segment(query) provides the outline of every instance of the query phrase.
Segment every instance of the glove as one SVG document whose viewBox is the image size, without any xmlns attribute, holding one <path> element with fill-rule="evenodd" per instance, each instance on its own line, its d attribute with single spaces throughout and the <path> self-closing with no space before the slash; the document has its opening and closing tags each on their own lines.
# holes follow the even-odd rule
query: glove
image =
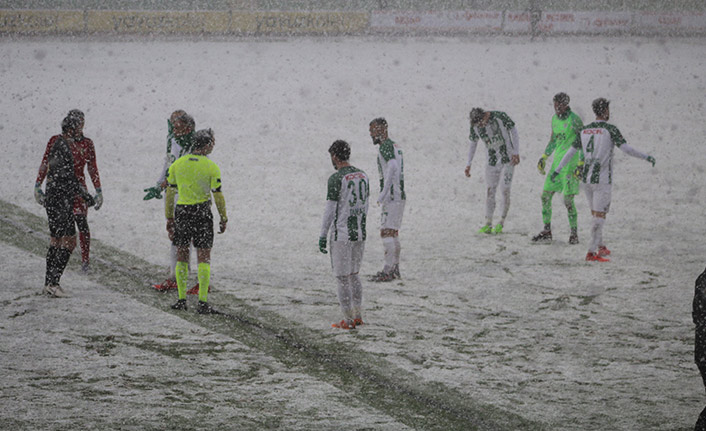
<svg viewBox="0 0 706 431">
<path fill-rule="evenodd" d="M 325 254 L 329 253 L 327 251 L 327 241 L 326 237 L 320 237 L 319 240 L 319 249 L 321 253 Z"/>
<path fill-rule="evenodd" d="M 651 156 L 649 156 L 645 159 L 652 164 L 652 167 L 654 167 L 656 162 L 655 158 Z"/>
<path fill-rule="evenodd" d="M 95 203 L 94 208 L 96 211 L 100 209 L 103 203 L 103 199 L 101 187 L 96 189 L 96 194 L 94 197 Z"/>
<path fill-rule="evenodd" d="M 537 166 L 538 170 L 541 175 L 545 175 L 546 159 L 547 161 L 548 155 L 544 154 L 543 154 L 539 160 Z"/>
<path fill-rule="evenodd" d="M 162 189 L 158 186 L 148 188 L 144 189 L 144 192 L 148 192 L 147 193 L 143 199 L 144 200 L 149 200 L 154 198 L 161 199 L 162 199 L 161 190 Z"/>
<path fill-rule="evenodd" d="M 580 162 L 577 165 L 576 169 L 575 169 L 573 174 L 576 179 L 580 179 L 581 178 L 583 173 L 584 163 Z"/>
<path fill-rule="evenodd" d="M 89 208 L 95 206 L 96 202 L 94 198 L 85 188 L 81 187 L 81 189 L 79 193 L 79 195 L 84 201 Z"/>
<path fill-rule="evenodd" d="M 559 176 L 559 172 L 556 171 L 552 172 L 552 173 L 550 178 L 552 182 L 555 182 L 556 178 Z"/>
<path fill-rule="evenodd" d="M 35 183 L 34 192 L 34 196 L 37 203 L 45 207 L 45 203 L 46 197 L 44 193 L 41 188 L 41 184 L 39 183 Z"/>
</svg>

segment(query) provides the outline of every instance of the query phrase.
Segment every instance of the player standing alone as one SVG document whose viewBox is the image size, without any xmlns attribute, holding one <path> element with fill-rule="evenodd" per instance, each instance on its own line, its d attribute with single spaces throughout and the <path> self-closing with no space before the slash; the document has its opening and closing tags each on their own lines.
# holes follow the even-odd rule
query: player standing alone
<svg viewBox="0 0 706 431">
<path fill-rule="evenodd" d="M 580 141 L 575 141 L 560 163 L 551 174 L 551 179 L 556 179 L 563 167 L 567 165 L 577 151 L 584 150 L 585 164 L 582 175 L 583 186 L 592 214 L 591 242 L 586 257 L 587 261 L 607 262 L 610 252 L 604 244 L 602 234 L 603 227 L 611 202 L 613 167 L 613 153 L 616 146 L 629 155 L 646 160 L 654 167 L 656 159 L 629 146 L 616 126 L 607 123 L 610 117 L 609 101 L 604 98 L 597 98 L 592 103 L 592 108 L 597 120 L 582 128 Z"/>
<path fill-rule="evenodd" d="M 82 187 L 86 189 L 85 170 L 87 169 L 96 192 L 94 210 L 100 210 L 103 200 L 100 178 L 97 165 L 95 149 L 93 141 L 82 134 L 85 121 L 84 113 L 77 109 L 69 111 L 67 117 L 76 118 L 76 138 L 69 141 L 73 159 L 75 175 Z M 82 272 L 88 272 L 90 262 L 90 230 L 87 220 L 88 207 L 84 199 L 76 195 L 73 205 L 74 220 L 79 231 L 79 242 L 81 250 L 82 264 Z M 47 146 L 36 180 L 35 189 L 39 189 L 47 174 L 47 161 L 50 150 L 57 136 L 51 138 Z"/>
<path fill-rule="evenodd" d="M 532 238 L 532 242 L 544 242 L 552 240 L 551 224 L 552 212 L 552 198 L 557 191 L 564 195 L 564 204 L 567 208 L 570 230 L 569 244 L 578 244 L 577 219 L 577 214 L 574 197 L 579 192 L 579 178 L 583 165 L 583 155 L 579 151 L 562 170 L 559 176 L 555 181 L 549 175 L 545 180 L 543 192 L 541 197 L 544 228 L 539 234 Z M 552 119 L 552 132 L 550 140 L 538 163 L 538 171 L 545 176 L 546 159 L 554 153 L 554 157 L 550 171 L 554 170 L 574 142 L 580 139 L 579 133 L 583 126 L 582 120 L 569 107 L 569 96 L 562 92 L 556 94 L 553 99 L 555 114 Z"/>
<path fill-rule="evenodd" d="M 54 297 L 65 297 L 69 295 L 60 287 L 60 281 L 71 254 L 76 245 L 75 224 L 73 209 L 75 199 L 78 195 L 84 200 L 87 206 L 92 206 L 96 203 L 93 198 L 80 183 L 76 177 L 75 168 L 71 147 L 72 141 L 80 138 L 79 121 L 76 117 L 66 116 L 62 122 L 62 134 L 52 137 L 42 161 L 42 165 L 46 164 L 46 194 L 42 192 L 41 187 L 35 186 L 35 199 L 46 208 L 51 239 L 46 258 L 46 267 L 44 293 Z"/>
<path fill-rule="evenodd" d="M 478 232 L 488 234 L 493 233 L 497 234 L 501 233 L 510 207 L 510 194 L 515 165 L 520 163 L 519 148 L 519 136 L 515 124 L 506 113 L 499 111 L 485 111 L 481 108 L 473 108 L 470 113 L 470 146 L 468 160 L 465 170 L 466 177 L 471 177 L 471 166 L 479 139 L 485 143 L 487 150 L 488 157 L 485 175 L 487 184 L 486 211 L 486 223 Z M 503 200 L 503 209 L 499 223 L 493 228 L 492 221 L 496 203 L 495 198 L 497 188 L 500 183 Z"/>
<path fill-rule="evenodd" d="M 372 277 L 370 281 L 381 282 L 387 282 L 401 278 L 399 267 L 401 247 L 399 239 L 399 230 L 401 226 L 406 200 L 406 195 L 404 187 L 404 166 L 402 149 L 388 137 L 388 122 L 383 118 L 376 118 L 370 122 L 369 129 L 373 144 L 379 146 L 377 160 L 380 179 L 380 194 L 377 200 L 378 205 L 382 205 L 380 235 L 382 239 L 384 250 L 384 269 Z"/>
<path fill-rule="evenodd" d="M 344 319 L 331 326 L 343 329 L 353 329 L 358 325 L 362 325 L 362 285 L 359 278 L 359 272 L 364 250 L 366 235 L 366 221 L 369 204 L 369 180 L 365 172 L 350 165 L 349 161 L 351 149 L 348 143 L 342 140 L 337 140 L 330 146 L 329 151 L 332 163 L 336 172 L 328 178 L 327 201 L 319 238 L 319 248 L 322 253 L 327 254 L 327 237 L 330 231 L 330 245 L 332 269 L 338 284 L 338 297 Z"/>
<path fill-rule="evenodd" d="M 199 289 L 198 293 L 199 299 L 197 311 L 200 315 L 216 313 L 207 301 L 210 282 L 210 256 L 213 243 L 213 216 L 211 210 L 211 194 L 220 216 L 219 233 L 225 232 L 227 223 L 225 200 L 221 190 L 221 176 L 219 167 L 205 156 L 211 153 L 215 145 L 215 138 L 211 129 L 198 131 L 195 135 L 192 154 L 183 155 L 171 165 L 167 179 L 169 186 L 166 193 L 165 206 L 166 225 L 169 236 L 177 250 L 176 279 L 178 290 L 178 300 L 171 308 L 178 310 L 187 310 L 186 296 L 187 292 L 189 249 L 191 243 L 197 250 Z M 178 191 L 178 201 L 173 204 Z"/>
</svg>

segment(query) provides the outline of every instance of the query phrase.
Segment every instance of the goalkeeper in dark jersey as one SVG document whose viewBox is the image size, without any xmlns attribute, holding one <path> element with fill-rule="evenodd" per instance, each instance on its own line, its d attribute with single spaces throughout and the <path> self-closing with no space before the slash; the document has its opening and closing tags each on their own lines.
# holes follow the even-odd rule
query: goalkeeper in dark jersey
<svg viewBox="0 0 706 431">
<path fill-rule="evenodd" d="M 51 239 L 46 258 L 46 267 L 45 284 L 43 292 L 54 297 L 64 297 L 69 296 L 60 285 L 60 279 L 76 245 L 76 232 L 73 208 L 74 200 L 77 196 L 83 199 L 88 207 L 92 207 L 96 204 L 94 199 L 81 184 L 75 175 L 71 144 L 81 137 L 79 120 L 74 116 L 67 116 L 62 122 L 62 134 L 58 136 L 47 155 L 46 195 L 35 187 L 35 194 L 39 203 L 46 208 Z"/>
</svg>

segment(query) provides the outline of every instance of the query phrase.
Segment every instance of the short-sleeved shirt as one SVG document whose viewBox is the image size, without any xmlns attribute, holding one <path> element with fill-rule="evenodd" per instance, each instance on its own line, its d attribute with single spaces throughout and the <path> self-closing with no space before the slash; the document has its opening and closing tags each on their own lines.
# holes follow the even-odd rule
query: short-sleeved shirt
<svg viewBox="0 0 706 431">
<path fill-rule="evenodd" d="M 333 241 L 366 241 L 366 221 L 369 204 L 369 180 L 365 172 L 352 166 L 347 166 L 340 169 L 329 177 L 327 191 L 327 200 L 337 202 L 335 217 L 333 223 L 331 236 Z"/>
<path fill-rule="evenodd" d="M 617 127 L 604 121 L 596 121 L 584 127 L 581 132 L 581 137 L 580 141 L 574 142 L 573 146 L 578 149 L 583 149 L 585 161 L 584 169 L 582 179 L 584 183 L 595 184 L 612 184 L 612 165 L 614 150 L 615 146 L 619 147 L 626 142 Z"/>
<path fill-rule="evenodd" d="M 205 156 L 201 155 L 187 154 L 176 160 L 169 168 L 167 181 L 170 185 L 178 187 L 178 198 L 177 205 L 196 205 L 210 200 L 211 191 L 220 189 L 221 185 L 221 175 L 219 167 L 212 161 Z"/>
</svg>

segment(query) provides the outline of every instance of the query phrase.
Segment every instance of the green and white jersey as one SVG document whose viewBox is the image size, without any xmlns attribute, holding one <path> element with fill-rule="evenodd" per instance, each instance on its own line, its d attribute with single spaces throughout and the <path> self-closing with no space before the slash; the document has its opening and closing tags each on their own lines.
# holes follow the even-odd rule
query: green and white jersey
<svg viewBox="0 0 706 431">
<path fill-rule="evenodd" d="M 584 183 L 597 184 L 612 184 L 612 171 L 614 148 L 619 147 L 626 143 L 621 133 L 618 128 L 604 121 L 596 121 L 584 127 L 581 133 L 581 137 L 580 144 L 574 144 L 574 147 L 584 149 L 585 164 L 582 179 Z"/>
<path fill-rule="evenodd" d="M 387 138 L 379 147 L 377 161 L 380 178 L 380 195 L 377 202 L 390 202 L 406 200 L 406 195 L 404 187 L 404 172 L 403 151 L 396 143 Z"/>
<path fill-rule="evenodd" d="M 352 166 L 347 166 L 342 168 L 328 178 L 327 197 L 327 205 L 322 225 L 320 237 L 326 237 L 331 229 L 331 241 L 366 241 L 366 221 L 369 204 L 369 180 L 365 172 Z"/>
<path fill-rule="evenodd" d="M 193 132 L 183 136 L 178 137 L 173 134 L 173 127 L 170 121 L 168 121 L 168 130 L 166 150 L 164 165 L 159 178 L 156 184 L 161 184 L 166 178 L 168 174 L 168 170 L 172 163 L 182 156 L 191 153 L 193 145 Z"/>
<path fill-rule="evenodd" d="M 499 111 L 490 111 L 490 117 L 488 122 L 485 127 L 471 126 L 469 138 L 471 142 L 467 166 L 471 166 L 472 161 L 475 153 L 478 141 L 481 139 L 487 148 L 488 160 L 488 166 L 495 166 L 499 163 L 504 164 L 509 164 L 513 155 L 519 155 L 519 137 L 515 124 L 506 113 Z"/>
<path fill-rule="evenodd" d="M 555 114 L 552 119 L 552 135 L 544 153 L 548 156 L 554 155 L 552 166 L 550 171 L 553 171 L 559 164 L 568 150 L 571 148 L 574 143 L 580 140 L 580 133 L 583 127 L 583 123 L 579 116 L 569 109 L 563 118 Z M 581 156 L 578 152 L 565 167 L 564 169 L 573 172 Z"/>
</svg>

